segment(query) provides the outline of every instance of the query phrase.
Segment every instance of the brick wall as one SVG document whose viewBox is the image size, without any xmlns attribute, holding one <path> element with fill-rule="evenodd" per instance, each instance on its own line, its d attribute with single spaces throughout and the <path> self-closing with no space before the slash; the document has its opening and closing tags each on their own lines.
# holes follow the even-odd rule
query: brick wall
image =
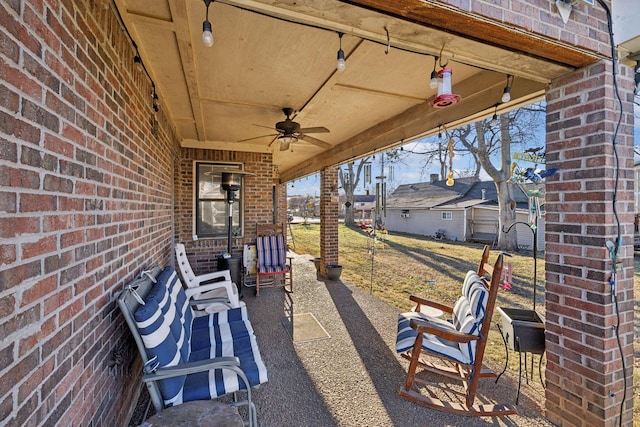
<svg viewBox="0 0 640 427">
<path fill-rule="evenodd" d="M 321 170 L 320 181 L 320 215 L 322 219 L 320 227 L 320 256 L 322 259 L 322 264 L 320 270 L 321 274 L 326 274 L 326 264 L 336 264 L 339 262 L 338 219 L 339 208 L 338 189 L 338 174 L 339 168 L 335 167 L 329 167 Z"/>
<path fill-rule="evenodd" d="M 606 30 L 606 14 L 603 8 L 597 3 L 593 6 L 581 3 L 574 5 L 569 20 L 566 24 L 562 21 L 554 1 L 548 0 L 427 0 L 440 4 L 446 4 L 472 15 L 479 15 L 515 28 L 519 28 L 546 38 L 554 39 L 566 44 L 576 46 L 593 51 L 608 57 L 611 51 L 608 41 L 608 34 Z M 605 0 L 606 4 L 611 8 L 611 0 Z"/>
<path fill-rule="evenodd" d="M 622 363 L 613 328 L 616 322 L 615 306 L 612 302 L 610 280 L 612 264 L 605 245 L 607 240 L 615 241 L 617 230 L 613 207 L 614 171 L 615 161 L 612 142 L 619 110 L 614 91 L 610 62 L 604 61 L 554 81 L 547 92 L 547 167 L 556 167 L 560 172 L 547 178 L 545 250 L 546 266 L 546 334 L 547 356 L 546 380 L 547 418 L 560 425 L 593 426 L 617 426 L 623 391 Z M 617 140 L 620 163 L 620 179 L 616 206 L 621 224 L 621 232 L 625 243 L 620 254 L 621 267 L 617 279 L 617 292 L 621 317 L 620 333 L 624 348 L 628 385 L 623 424 L 630 425 L 632 417 L 633 315 L 633 199 L 633 81 L 631 68 L 621 66 L 619 80 L 624 112 Z"/>
<path fill-rule="evenodd" d="M 171 237 L 172 152 L 176 151 L 174 138 L 162 113 L 153 113 L 150 82 L 143 72 L 133 67 L 134 51 L 113 10 L 111 1 L 77 1 L 57 2 L 0 2 L 0 229 L 0 421 L 9 426 L 65 425 L 126 425 L 140 389 L 140 361 L 114 300 L 118 291 L 148 264 L 167 264 Z M 121 353 L 125 362 L 109 369 L 115 350 Z"/>
<path fill-rule="evenodd" d="M 243 177 L 244 217 L 244 238 L 233 239 L 232 251 L 233 255 L 241 255 L 245 244 L 254 244 L 256 233 L 255 224 L 260 223 L 274 223 L 273 198 L 272 155 L 263 153 L 231 152 L 216 150 L 206 150 L 183 148 L 180 152 L 180 157 L 176 175 L 175 230 L 176 243 L 184 243 L 192 268 L 197 275 L 217 270 L 217 259 L 227 248 L 227 238 L 201 239 L 193 242 L 193 218 L 194 198 L 193 179 L 194 161 L 230 162 L 243 164 L 245 171 L 255 175 Z"/>
</svg>

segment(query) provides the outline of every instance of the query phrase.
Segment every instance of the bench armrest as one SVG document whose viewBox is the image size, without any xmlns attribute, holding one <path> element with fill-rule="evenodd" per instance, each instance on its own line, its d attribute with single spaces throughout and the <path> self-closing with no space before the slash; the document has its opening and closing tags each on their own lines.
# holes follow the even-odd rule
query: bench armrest
<svg viewBox="0 0 640 427">
<path fill-rule="evenodd" d="M 451 341 L 462 343 L 466 343 L 471 341 L 480 340 L 479 336 L 461 332 L 451 329 L 446 328 L 424 321 L 417 319 L 410 319 L 410 327 L 420 333 L 427 333 Z"/>
<path fill-rule="evenodd" d="M 141 379 L 146 382 L 150 381 L 154 381 L 200 372 L 218 369 L 239 369 L 240 363 L 238 357 L 220 357 L 216 358 L 176 365 L 174 366 L 158 368 L 154 373 L 145 374 Z"/>
<path fill-rule="evenodd" d="M 446 313 L 453 313 L 453 308 L 431 300 L 422 297 L 417 295 L 411 295 L 410 300 L 416 303 L 416 307 L 415 311 L 420 312 L 421 305 L 425 305 L 439 309 Z"/>
</svg>

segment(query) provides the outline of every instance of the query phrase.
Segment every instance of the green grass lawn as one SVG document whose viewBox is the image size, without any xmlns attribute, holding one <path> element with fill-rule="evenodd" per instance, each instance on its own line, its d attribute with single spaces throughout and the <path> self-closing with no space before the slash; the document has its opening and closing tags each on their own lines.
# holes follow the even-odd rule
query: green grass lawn
<svg viewBox="0 0 640 427">
<path fill-rule="evenodd" d="M 434 240 L 428 237 L 396 233 L 381 235 L 375 240 L 359 229 L 352 229 L 341 224 L 339 228 L 339 261 L 343 268 L 341 279 L 371 292 L 381 299 L 403 311 L 409 310 L 412 306 L 408 295 L 417 294 L 452 306 L 460 294 L 460 286 L 468 269 L 476 269 L 482 253 L 483 245 L 466 243 Z M 500 289 L 496 306 L 533 309 L 533 290 L 534 260 L 531 252 L 523 253 L 513 253 L 511 257 L 505 257 L 505 263 L 511 265 L 512 273 L 511 290 Z M 296 253 L 319 257 L 319 224 L 292 224 Z M 634 314 L 635 336 L 634 403 L 634 419 L 640 420 L 640 341 L 640 306 L 636 300 Z M 485 356 L 500 364 L 504 363 L 505 353 L 503 341 L 496 328 L 492 328 Z M 536 311 L 544 316 L 544 276 L 545 262 L 540 253 L 537 262 Z M 636 296 L 640 295 L 640 261 L 636 260 L 634 287 Z M 517 357 L 510 357 L 509 369 L 518 370 Z M 494 313 L 494 323 L 500 319 L 498 313 Z M 496 252 L 490 258 L 491 264 L 495 260 Z M 634 425 L 640 426 L 640 421 L 634 421 Z"/>
</svg>

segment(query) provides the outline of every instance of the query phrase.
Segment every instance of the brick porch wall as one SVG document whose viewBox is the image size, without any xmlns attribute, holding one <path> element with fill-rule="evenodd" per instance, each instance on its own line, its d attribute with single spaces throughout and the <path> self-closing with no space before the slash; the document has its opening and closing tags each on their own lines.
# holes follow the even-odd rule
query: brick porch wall
<svg viewBox="0 0 640 427">
<path fill-rule="evenodd" d="M 321 220 L 320 229 L 320 255 L 322 262 L 320 273 L 326 276 L 326 264 L 336 264 L 339 262 L 338 241 L 338 218 L 339 208 L 338 189 L 338 173 L 339 169 L 336 167 L 329 167 L 322 170 L 320 176 L 320 216 Z"/>
<path fill-rule="evenodd" d="M 227 237 L 222 238 L 193 240 L 193 224 L 194 194 L 193 181 L 194 161 L 205 161 L 243 163 L 245 171 L 255 175 L 243 177 L 244 217 L 244 237 L 233 239 L 232 251 L 233 255 L 241 255 L 245 244 L 255 244 L 256 223 L 274 223 L 273 200 L 272 154 L 263 153 L 233 152 L 226 151 L 183 148 L 180 152 L 176 174 L 175 231 L 175 238 L 177 243 L 184 243 L 191 266 L 196 274 L 201 274 L 217 270 L 217 259 L 227 248 Z"/>
<path fill-rule="evenodd" d="M 558 167 L 558 173 L 548 178 L 546 188 L 546 294 L 546 344 L 547 348 L 546 397 L 547 418 L 558 425 L 585 426 L 618 426 L 620 406 L 624 387 L 620 354 L 613 329 L 616 319 L 609 281 L 612 265 L 605 244 L 606 240 L 615 241 L 617 229 L 613 211 L 614 168 L 615 162 L 612 141 L 619 109 L 615 96 L 610 61 L 603 61 L 554 81 L 547 92 L 547 128 L 546 167 Z M 620 158 L 620 176 L 617 209 L 622 226 L 623 247 L 619 259 L 622 264 L 616 280 L 621 319 L 620 332 L 625 358 L 628 386 L 623 419 L 623 425 L 630 425 L 632 420 L 633 312 L 633 217 L 634 209 L 633 178 L 633 78 L 631 69 L 621 65 L 619 84 L 624 107 L 623 119 L 618 138 L 618 151 Z"/>
<path fill-rule="evenodd" d="M 69 426 L 126 425 L 141 388 L 141 362 L 115 301 L 118 292 L 148 265 L 167 263 L 171 238 L 172 153 L 177 149 L 174 136 L 163 114 L 152 111 L 151 84 L 145 74 L 133 66 L 134 51 L 109 2 L 12 2 L 0 2 L 0 215 L 0 421 L 4 425 L 19 426 L 58 425 Z M 114 351 L 120 352 L 124 362 L 110 369 Z"/>
</svg>

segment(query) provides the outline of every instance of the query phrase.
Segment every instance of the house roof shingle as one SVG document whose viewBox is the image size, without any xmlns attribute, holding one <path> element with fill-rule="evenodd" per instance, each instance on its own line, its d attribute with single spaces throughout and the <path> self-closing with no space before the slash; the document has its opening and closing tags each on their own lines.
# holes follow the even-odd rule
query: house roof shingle
<svg viewBox="0 0 640 427">
<path fill-rule="evenodd" d="M 387 200 L 387 206 L 395 208 L 447 208 L 451 209 L 468 207 L 480 204 L 497 205 L 497 190 L 493 181 L 479 181 L 474 177 L 456 179 L 453 186 L 449 187 L 444 180 L 400 185 Z M 516 187 L 515 196 L 518 207 L 526 208 L 528 199 L 518 186 Z"/>
</svg>

